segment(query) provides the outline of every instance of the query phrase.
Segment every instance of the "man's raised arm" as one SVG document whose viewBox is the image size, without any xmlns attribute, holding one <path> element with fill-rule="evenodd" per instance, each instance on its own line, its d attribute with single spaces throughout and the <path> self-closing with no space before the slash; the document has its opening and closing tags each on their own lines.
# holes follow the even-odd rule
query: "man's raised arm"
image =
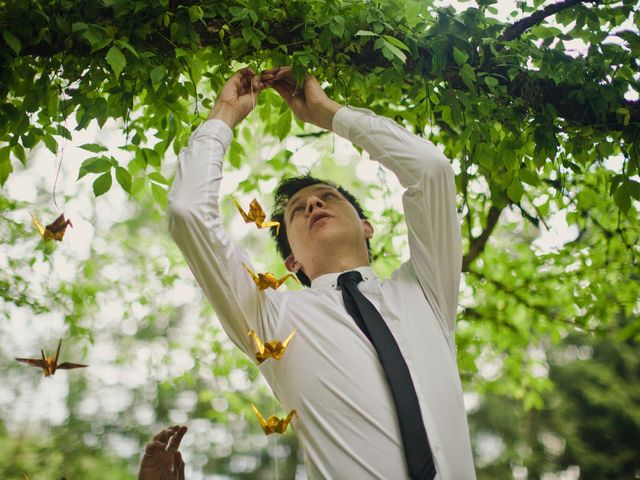
<svg viewBox="0 0 640 480">
<path fill-rule="evenodd" d="M 407 225 L 410 254 L 409 264 L 413 270 L 452 348 L 461 268 L 461 234 L 456 208 L 456 193 L 453 169 L 449 161 L 435 145 L 411 133 L 388 118 L 378 116 L 367 110 L 346 108 L 339 111 L 333 119 L 333 131 L 368 151 L 371 159 L 379 162 L 396 174 L 401 184 L 406 190 L 403 195 L 403 208 Z"/>
<path fill-rule="evenodd" d="M 279 68 L 262 74 L 264 82 L 275 89 L 289 105 L 295 115 L 302 120 L 334 132 L 366 150 L 372 159 L 378 161 L 395 173 L 404 189 L 403 203 L 408 232 L 410 252 L 410 265 L 435 312 L 439 322 L 453 349 L 453 335 L 456 313 L 461 266 L 461 232 L 456 210 L 456 194 L 453 170 L 449 161 L 439 149 L 431 143 L 413 134 L 390 119 L 376 115 L 368 110 L 344 107 L 327 97 L 316 79 L 309 74 L 301 87 L 296 86 L 290 68 Z"/>
<path fill-rule="evenodd" d="M 264 334 L 261 322 L 265 322 L 271 303 L 268 297 L 277 297 L 269 292 L 258 292 L 254 283 L 241 264 L 251 264 L 246 254 L 231 241 L 223 228 L 219 212 L 219 191 L 223 168 L 223 157 L 233 137 L 232 129 L 251 112 L 255 104 L 255 98 L 264 87 L 252 70 L 247 68 L 236 72 L 223 87 L 207 120 L 193 134 L 188 145 L 180 154 L 174 183 L 169 196 L 169 231 L 183 253 L 191 270 L 214 308 L 224 328 L 234 343 L 249 355 L 254 351 L 247 333 L 252 329 Z"/>
</svg>

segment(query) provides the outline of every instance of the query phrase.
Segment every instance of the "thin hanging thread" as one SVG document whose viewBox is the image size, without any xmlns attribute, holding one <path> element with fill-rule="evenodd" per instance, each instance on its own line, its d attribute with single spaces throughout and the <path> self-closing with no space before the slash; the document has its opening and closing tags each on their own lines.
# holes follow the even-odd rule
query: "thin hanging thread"
<svg viewBox="0 0 640 480">
<path fill-rule="evenodd" d="M 47 378 L 49 386 L 49 394 L 48 411 L 46 421 L 46 427 L 47 449 L 50 459 L 52 452 L 51 443 L 51 430 L 52 402 L 53 398 L 52 393 L 52 384 L 54 376 L 53 375 Z M 49 312 L 49 322 L 48 345 L 52 346 L 52 327 L 53 305 Z M 53 263 L 50 263 L 51 272 L 48 276 L 49 288 L 49 292 L 53 292 L 54 274 L 54 267 Z M 50 468 L 47 472 L 47 479 L 51 479 L 52 472 Z M 50 462 L 52 469 L 53 467 L 53 462 Z"/>
<path fill-rule="evenodd" d="M 51 437 L 50 439 L 51 433 L 51 415 L 52 393 L 52 387 L 53 375 L 47 379 L 49 387 L 49 394 L 48 409 L 46 421 L 46 436 L 47 440 L 46 449 L 49 450 L 49 458 L 51 455 Z M 51 469 L 47 469 L 47 479 L 51 479 Z M 49 462 L 52 469 L 54 462 Z"/>
<path fill-rule="evenodd" d="M 256 184 L 258 193 L 261 193 L 260 187 L 261 169 L 261 163 L 259 155 L 256 155 Z M 252 112 L 255 111 L 256 105 L 257 105 L 253 86 L 253 78 L 250 82 L 250 87 L 252 102 Z"/>
<path fill-rule="evenodd" d="M 66 143 L 66 137 L 62 134 L 62 139 L 60 147 L 58 148 L 57 155 L 59 158 L 58 166 L 56 172 L 53 186 L 52 191 L 52 196 L 53 202 L 57 210 L 59 210 L 55 194 L 57 184 L 59 176 L 61 169 L 62 162 L 64 157 L 64 151 Z M 65 129 L 66 129 L 66 109 L 63 105 L 62 98 L 62 88 L 58 84 L 59 94 L 59 100 L 58 104 L 60 109 L 63 116 L 63 120 Z M 62 121 L 58 120 L 58 126 L 60 127 Z"/>
<path fill-rule="evenodd" d="M 274 460 L 275 480 L 279 480 L 279 471 L 278 452 L 277 435 L 272 435 L 272 442 L 273 444 L 272 448 Z M 274 375 L 273 371 L 274 359 L 270 363 L 271 374 L 272 382 L 274 379 Z M 275 399 L 272 394 L 272 406 L 271 410 L 273 415 L 275 411 Z"/>
<path fill-rule="evenodd" d="M 52 386 L 53 376 L 48 378 L 49 390 L 49 399 L 47 408 L 46 427 L 47 449 L 50 458 L 51 455 L 51 433 L 52 395 Z M 60 210 L 56 200 L 55 192 L 64 156 L 64 151 L 66 143 L 66 137 L 62 134 L 62 140 L 58 150 L 59 160 L 52 191 L 52 196 L 54 204 L 57 210 Z M 58 124 L 59 128 L 62 122 L 66 131 L 66 108 L 62 100 L 63 92 L 60 84 L 58 84 L 59 94 L 58 102 L 60 114 L 63 116 L 62 120 L 59 119 Z M 50 263 L 51 272 L 48 277 L 49 285 L 49 292 L 53 292 L 53 271 L 54 265 Z M 51 344 L 52 336 L 52 310 L 49 313 L 49 324 L 48 343 Z M 48 462 L 52 465 L 47 471 L 46 475 L 49 480 L 52 474 L 53 462 Z"/>
</svg>

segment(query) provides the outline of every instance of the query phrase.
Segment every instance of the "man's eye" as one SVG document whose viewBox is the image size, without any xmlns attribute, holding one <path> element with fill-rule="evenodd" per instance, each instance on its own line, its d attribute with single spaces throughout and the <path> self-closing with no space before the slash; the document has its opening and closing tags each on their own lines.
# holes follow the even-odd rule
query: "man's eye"
<svg viewBox="0 0 640 480">
<path fill-rule="evenodd" d="M 335 198 L 336 196 L 335 194 L 331 192 L 327 192 L 322 195 L 323 200 L 324 199 L 332 197 Z"/>
<path fill-rule="evenodd" d="M 297 206 L 299 207 L 294 208 L 291 215 L 294 216 L 299 212 L 303 210 L 302 206 Z"/>
</svg>

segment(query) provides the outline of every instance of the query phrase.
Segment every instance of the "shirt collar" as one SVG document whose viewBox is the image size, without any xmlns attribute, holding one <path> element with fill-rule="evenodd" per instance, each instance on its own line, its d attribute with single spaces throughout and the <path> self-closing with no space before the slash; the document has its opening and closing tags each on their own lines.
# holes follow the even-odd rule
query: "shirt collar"
<svg viewBox="0 0 640 480">
<path fill-rule="evenodd" d="M 333 273 L 328 273 L 315 278 L 311 283 L 311 288 L 330 288 L 334 289 L 338 288 L 337 284 L 337 280 L 340 274 L 345 272 L 337 272 Z M 344 271 L 356 270 L 361 273 L 364 282 L 373 279 L 378 277 L 371 266 L 363 266 Z"/>
</svg>

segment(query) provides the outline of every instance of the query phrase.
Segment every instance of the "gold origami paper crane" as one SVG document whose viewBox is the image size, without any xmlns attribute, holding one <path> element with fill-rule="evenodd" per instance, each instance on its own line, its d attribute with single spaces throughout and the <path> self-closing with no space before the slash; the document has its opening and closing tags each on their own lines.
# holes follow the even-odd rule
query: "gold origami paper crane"
<svg viewBox="0 0 640 480">
<path fill-rule="evenodd" d="M 284 341 L 276 340 L 272 340 L 265 343 L 258 337 L 254 330 L 250 330 L 247 334 L 254 339 L 257 349 L 256 358 L 258 365 L 270 358 L 277 360 L 281 359 L 288 345 L 296 333 L 296 329 L 294 329 Z"/>
<path fill-rule="evenodd" d="M 53 376 L 58 369 L 71 369 L 88 367 L 88 365 L 65 362 L 61 364 L 57 364 L 61 346 L 61 339 L 60 339 L 55 357 L 47 357 L 43 348 L 41 351 L 42 359 L 15 358 L 15 360 L 25 363 L 32 366 L 38 367 L 43 369 L 44 375 L 46 377 Z"/>
<path fill-rule="evenodd" d="M 248 214 L 247 214 L 234 197 L 230 197 L 246 223 L 250 223 L 254 222 L 259 229 L 272 227 L 276 227 L 276 236 L 279 232 L 280 223 L 276 221 L 266 221 L 266 213 L 255 198 L 250 202 Z"/>
<path fill-rule="evenodd" d="M 271 288 L 275 290 L 285 282 L 288 278 L 292 278 L 299 283 L 299 281 L 295 275 L 291 273 L 284 276 L 279 279 L 271 273 L 260 273 L 256 274 L 243 262 L 244 269 L 250 274 L 252 278 L 259 290 L 264 290 L 268 288 Z"/>
<path fill-rule="evenodd" d="M 65 219 L 64 214 L 62 214 L 50 224 L 45 227 L 41 224 L 37 217 L 32 215 L 32 220 L 39 232 L 45 242 L 52 240 L 60 241 L 63 239 L 67 226 L 73 227 L 70 219 Z"/>
<path fill-rule="evenodd" d="M 296 410 L 292 410 L 285 419 L 280 419 L 275 416 L 270 416 L 266 421 L 259 411 L 256 406 L 252 404 L 252 407 L 259 421 L 262 428 L 265 433 L 265 435 L 269 435 L 275 433 L 281 434 L 285 432 L 293 416 L 297 414 Z"/>
</svg>

